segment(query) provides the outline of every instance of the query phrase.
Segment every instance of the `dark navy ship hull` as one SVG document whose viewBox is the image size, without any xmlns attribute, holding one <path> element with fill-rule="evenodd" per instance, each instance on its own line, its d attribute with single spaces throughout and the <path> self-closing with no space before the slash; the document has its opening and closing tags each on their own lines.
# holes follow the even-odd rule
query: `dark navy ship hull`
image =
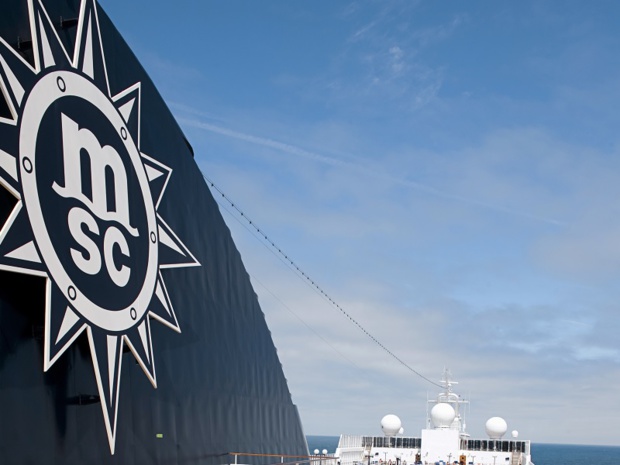
<svg viewBox="0 0 620 465">
<path fill-rule="evenodd" d="M 14 93 L 24 109 L 31 104 L 29 90 L 38 84 L 23 84 L 24 96 L 15 91 L 0 99 L 0 117 L 17 121 L 0 127 L 0 150 L 16 159 L 17 176 L 4 175 L 5 183 L 16 189 L 0 188 L 0 222 L 7 232 L 16 203 L 24 199 L 22 226 L 34 230 L 34 247 L 40 260 L 23 273 L 14 258 L 18 252 L 3 250 L 4 264 L 0 276 L 0 464 L 209 464 L 235 462 L 230 452 L 307 455 L 307 448 L 296 407 L 292 400 L 271 336 L 237 249 L 193 157 L 190 145 L 139 63 L 102 10 L 96 5 L 97 15 L 90 15 L 94 32 L 100 32 L 111 97 L 139 82 L 141 111 L 139 149 L 170 169 L 165 190 L 151 183 L 151 192 L 162 192 L 153 202 L 163 243 L 163 225 L 174 243 L 178 238 L 179 255 L 192 260 L 176 264 L 171 252 L 161 245 L 157 258 L 160 262 L 156 284 L 163 283 L 175 316 L 166 325 L 145 308 L 141 328 L 149 329 L 145 355 L 135 356 L 127 341 L 138 341 L 136 327 L 100 328 L 88 312 L 73 304 L 70 288 L 66 304 L 70 310 L 55 324 L 54 311 L 56 275 L 34 224 L 32 202 L 27 191 L 28 155 L 21 152 L 19 143 L 26 144 L 18 106 L 10 100 Z M 37 53 L 51 64 L 42 40 L 33 41 L 28 1 L 4 0 L 0 9 L 0 37 L 35 70 Z M 80 0 L 34 1 L 35 19 L 46 28 L 47 17 L 70 59 L 79 38 Z M 97 348 L 98 337 L 119 353 L 117 376 L 109 361 L 98 366 L 92 357 L 106 354 Z M 118 272 L 129 255 L 117 242 L 111 259 Z M 83 330 L 65 334 L 67 315 L 74 317 Z M 10 88 L 10 70 L 22 65 L 5 63 L 3 76 L 5 88 Z M 241 463 L 274 463 L 279 459 L 239 457 Z M 66 249 L 80 252 L 84 260 L 93 259 L 75 243 Z M 95 243 L 94 229 L 80 229 Z M 34 74 L 36 78 L 54 69 L 55 64 Z M 156 374 L 156 388 L 145 373 Z M 63 212 L 58 212 L 59 222 L 67 221 Z M 72 342 L 58 342 L 76 333 Z M 75 71 L 88 74 L 89 65 Z M 44 151 L 36 163 L 46 163 Z M 57 251 L 62 263 L 69 258 Z M 90 290 L 93 299 L 97 300 L 97 290 Z M 23 79 L 16 70 L 13 78 Z M 96 128 L 89 128 L 99 139 Z M 8 232 L 4 241 L 12 240 Z"/>
</svg>

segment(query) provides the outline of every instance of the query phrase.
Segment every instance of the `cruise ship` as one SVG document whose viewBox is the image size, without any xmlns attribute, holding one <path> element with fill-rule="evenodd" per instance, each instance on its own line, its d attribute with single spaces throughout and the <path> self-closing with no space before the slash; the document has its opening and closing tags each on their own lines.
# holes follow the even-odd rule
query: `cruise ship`
<svg viewBox="0 0 620 465">
<path fill-rule="evenodd" d="M 339 465 L 439 465 L 455 464 L 462 465 L 534 465 L 531 458 L 531 441 L 520 439 L 518 431 L 514 430 L 506 437 L 508 426 L 505 420 L 500 417 L 489 418 L 485 425 L 487 438 L 473 438 L 466 432 L 465 411 L 469 402 L 453 391 L 453 386 L 459 383 L 451 380 L 450 373 L 446 370 L 441 381 L 443 389 L 435 399 L 428 401 L 426 426 L 418 437 L 407 437 L 402 435 L 403 430 L 400 418 L 392 414 L 384 416 L 381 421 L 382 436 L 365 436 L 341 435 L 334 457 L 333 462 Z"/>
<path fill-rule="evenodd" d="M 0 4 L 0 463 L 10 465 L 152 465 L 245 463 L 269 464 L 284 456 L 308 456 L 307 443 L 271 335 L 240 256 L 186 138 L 154 84 L 101 7 L 93 0 L 3 0 Z M 169 37 L 182 48 L 183 39 Z M 161 35 L 167 35 L 166 24 L 161 24 Z M 169 9 L 182 8 L 170 1 Z"/>
</svg>

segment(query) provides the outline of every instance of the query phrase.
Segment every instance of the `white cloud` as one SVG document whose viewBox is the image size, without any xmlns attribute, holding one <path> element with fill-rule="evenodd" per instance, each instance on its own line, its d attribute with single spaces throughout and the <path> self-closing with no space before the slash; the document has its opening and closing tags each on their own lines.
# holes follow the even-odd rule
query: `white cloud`
<svg viewBox="0 0 620 465">
<path fill-rule="evenodd" d="M 601 347 L 577 347 L 575 350 L 575 357 L 577 360 L 590 361 L 600 360 L 601 361 L 609 361 L 617 363 L 620 362 L 620 350 Z"/>
</svg>

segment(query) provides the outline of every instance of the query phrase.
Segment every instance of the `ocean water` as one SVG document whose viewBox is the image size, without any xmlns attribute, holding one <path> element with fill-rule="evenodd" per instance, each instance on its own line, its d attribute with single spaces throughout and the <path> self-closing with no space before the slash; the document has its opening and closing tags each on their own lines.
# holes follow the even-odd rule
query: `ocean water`
<svg viewBox="0 0 620 465">
<path fill-rule="evenodd" d="M 535 465 L 616 465 L 620 464 L 620 446 L 614 446 L 570 445 L 554 444 L 532 444 L 532 460 Z M 307 440 L 310 453 L 315 449 L 323 450 L 327 449 L 328 453 L 334 453 L 338 443 L 339 436 L 307 436 Z"/>
<path fill-rule="evenodd" d="M 620 447 L 614 446 L 571 445 L 553 444 L 532 444 L 532 460 L 535 465 L 553 465 L 557 464 L 570 465 L 610 465 L 620 463 Z"/>
<path fill-rule="evenodd" d="M 308 448 L 311 455 L 315 449 L 321 450 L 326 449 L 330 453 L 334 453 L 337 447 L 339 440 L 339 436 L 306 436 Z"/>
</svg>

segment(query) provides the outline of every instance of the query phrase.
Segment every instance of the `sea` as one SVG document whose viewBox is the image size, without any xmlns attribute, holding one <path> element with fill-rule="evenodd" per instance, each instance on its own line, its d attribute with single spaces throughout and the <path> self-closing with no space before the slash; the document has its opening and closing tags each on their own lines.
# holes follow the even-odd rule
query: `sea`
<svg viewBox="0 0 620 465">
<path fill-rule="evenodd" d="M 532 460 L 535 465 L 616 465 L 620 464 L 620 446 L 569 445 L 565 444 L 532 444 L 531 448 L 532 456 Z M 322 450 L 325 449 L 330 453 L 334 453 L 339 440 L 339 436 L 307 436 L 308 447 L 311 453 L 316 449 Z"/>
</svg>

